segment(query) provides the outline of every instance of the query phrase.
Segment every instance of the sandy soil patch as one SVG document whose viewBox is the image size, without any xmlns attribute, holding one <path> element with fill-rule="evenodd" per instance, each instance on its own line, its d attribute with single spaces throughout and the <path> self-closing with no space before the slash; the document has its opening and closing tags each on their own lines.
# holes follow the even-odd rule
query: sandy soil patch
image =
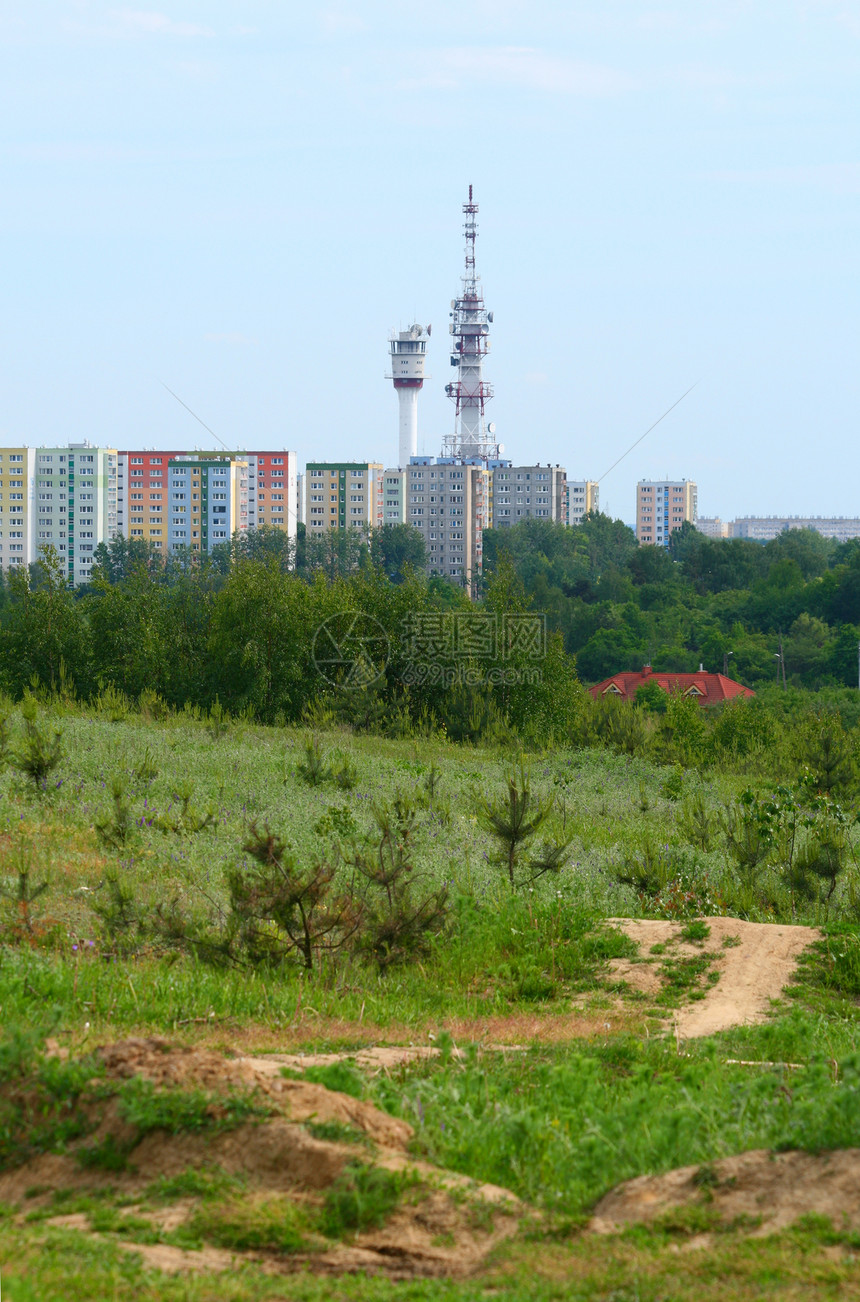
<svg viewBox="0 0 860 1302">
<path fill-rule="evenodd" d="M 689 1166 L 658 1176 L 642 1176 L 627 1182 L 605 1196 L 596 1207 L 590 1227 L 594 1232 L 609 1233 L 631 1223 L 652 1223 L 678 1207 L 705 1206 L 718 1224 L 727 1225 L 746 1218 L 753 1238 L 775 1233 L 808 1213 L 829 1217 L 837 1227 L 860 1229 L 860 1149 L 846 1149 L 818 1155 L 796 1151 L 775 1154 L 765 1150 L 754 1150 L 701 1167 Z"/>
<path fill-rule="evenodd" d="M 64 1154 L 44 1154 L 0 1175 L 0 1201 L 19 1206 L 21 1215 L 40 1207 L 49 1209 L 58 1191 L 85 1192 L 110 1184 L 121 1197 L 135 1200 L 122 1214 L 135 1214 L 166 1235 L 192 1221 L 201 1200 L 185 1195 L 168 1200 L 167 1207 L 146 1208 L 146 1189 L 160 1177 L 176 1177 L 190 1170 L 213 1169 L 241 1179 L 242 1199 L 318 1209 L 347 1168 L 372 1167 L 408 1176 L 400 1201 L 385 1223 L 337 1241 L 314 1230 L 305 1248 L 295 1252 L 223 1250 L 216 1241 L 191 1250 L 171 1243 L 137 1244 L 132 1231 L 111 1241 L 140 1254 L 147 1264 L 167 1272 L 220 1271 L 245 1261 L 277 1274 L 306 1269 L 324 1273 L 366 1270 L 400 1279 L 466 1275 L 478 1269 L 492 1249 L 516 1231 L 521 1208 L 516 1196 L 496 1186 L 483 1185 L 409 1156 L 412 1127 L 371 1104 L 302 1079 L 283 1078 L 278 1059 L 228 1058 L 210 1051 L 177 1046 L 163 1039 L 132 1039 L 99 1049 L 108 1079 L 145 1078 L 159 1089 L 203 1087 L 214 1097 L 214 1116 L 221 1106 L 219 1096 L 252 1089 L 271 1115 L 227 1130 L 170 1134 L 155 1129 L 139 1137 L 120 1116 L 114 1099 L 97 1092 L 80 1100 L 94 1128 Z M 109 1173 L 78 1162 L 75 1151 L 110 1137 L 128 1151 L 127 1166 Z M 86 1212 L 53 1216 L 51 1224 L 90 1234 L 92 1225 Z M 333 1125 L 336 1138 L 324 1138 L 326 1125 Z M 108 1241 L 103 1231 L 92 1236 Z"/>
<path fill-rule="evenodd" d="M 711 956 L 713 969 L 720 979 L 703 990 L 704 997 L 673 1011 L 670 1020 L 680 1038 L 697 1038 L 738 1026 L 763 1022 L 772 1005 L 792 979 L 800 954 L 821 936 L 813 927 L 754 923 L 733 918 L 707 917 L 701 920 L 711 929 L 707 939 L 699 944 L 680 940 L 685 923 L 664 920 L 612 919 L 612 923 L 637 943 L 643 963 L 615 959 L 610 965 L 611 974 L 647 994 L 657 994 L 663 985 L 659 970 L 664 958 L 690 958 L 703 954 Z M 652 956 L 650 950 L 655 944 L 668 947 L 664 955 Z"/>
</svg>

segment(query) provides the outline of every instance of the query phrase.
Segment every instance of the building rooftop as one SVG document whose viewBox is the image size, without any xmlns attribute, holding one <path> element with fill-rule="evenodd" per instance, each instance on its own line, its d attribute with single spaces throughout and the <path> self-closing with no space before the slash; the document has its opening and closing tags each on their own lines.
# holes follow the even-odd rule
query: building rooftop
<svg viewBox="0 0 860 1302">
<path fill-rule="evenodd" d="M 714 704 L 740 697 L 751 697 L 756 694 L 750 689 L 719 673 L 710 673 L 701 669 L 694 673 L 656 672 L 646 665 L 640 671 L 622 672 L 604 680 L 589 689 L 593 698 L 611 695 L 631 702 L 635 700 L 637 688 L 653 681 L 668 694 L 678 694 L 696 699 L 702 704 Z"/>
</svg>

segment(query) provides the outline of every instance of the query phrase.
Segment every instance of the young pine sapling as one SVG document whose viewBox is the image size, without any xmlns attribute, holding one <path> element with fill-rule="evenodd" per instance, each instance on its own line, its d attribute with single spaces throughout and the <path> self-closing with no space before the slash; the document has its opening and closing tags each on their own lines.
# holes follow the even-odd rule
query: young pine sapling
<svg viewBox="0 0 860 1302">
<path fill-rule="evenodd" d="M 496 850 L 492 860 L 505 871 L 512 892 L 533 882 L 548 872 L 560 872 L 571 841 L 546 842 L 539 851 L 523 861 L 524 853 L 552 812 L 554 797 L 542 802 L 533 795 L 530 777 L 521 762 L 508 776 L 506 794 L 491 800 L 482 800 L 477 816 L 481 826 L 496 839 Z"/>
<path fill-rule="evenodd" d="M 32 906 L 49 888 L 49 880 L 45 877 L 38 885 L 33 881 L 32 850 L 21 827 L 16 836 L 14 854 L 12 858 L 13 876 L 5 882 L 0 881 L 0 895 L 11 904 L 14 917 L 11 929 L 15 939 L 21 940 L 33 937 L 36 927 Z"/>
<path fill-rule="evenodd" d="M 285 841 L 269 830 L 252 823 L 244 848 L 253 863 L 235 867 L 228 875 L 230 899 L 230 927 L 243 955 L 252 963 L 278 965 L 291 952 L 297 953 L 304 968 L 310 972 L 317 966 L 319 950 L 335 950 L 354 933 L 360 920 L 360 912 L 349 898 L 333 891 L 335 865 L 320 859 L 305 867 L 299 865 L 297 858 Z"/>
<path fill-rule="evenodd" d="M 390 803 L 376 803 L 372 808 L 375 828 L 366 847 L 355 847 L 351 861 L 356 871 L 366 884 L 366 891 L 362 927 L 356 943 L 358 949 L 372 957 L 381 971 L 394 964 L 413 958 L 426 951 L 432 934 L 442 926 L 447 914 L 447 887 L 426 892 L 415 892 L 415 881 L 413 839 L 416 827 L 416 806 L 410 797 L 398 792 Z"/>
<path fill-rule="evenodd" d="M 115 774 L 111 780 L 110 787 L 112 799 L 112 809 L 97 817 L 95 821 L 95 829 L 100 842 L 106 848 L 118 851 L 126 850 L 137 835 L 136 823 L 126 796 L 126 784 L 121 774 Z"/>
<path fill-rule="evenodd" d="M 38 717 L 38 707 L 34 697 L 26 696 L 22 706 L 22 713 L 24 721 L 24 733 L 21 744 L 14 758 L 15 766 L 32 779 L 37 788 L 43 787 L 48 776 L 58 764 L 62 756 L 62 734 L 60 730 L 40 724 Z"/>
</svg>

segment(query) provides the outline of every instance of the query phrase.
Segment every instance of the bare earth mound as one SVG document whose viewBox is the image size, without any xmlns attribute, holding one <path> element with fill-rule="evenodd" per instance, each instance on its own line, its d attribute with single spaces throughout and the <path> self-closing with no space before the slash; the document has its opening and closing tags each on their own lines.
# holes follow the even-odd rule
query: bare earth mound
<svg viewBox="0 0 860 1302">
<path fill-rule="evenodd" d="M 399 1278 L 465 1275 L 479 1268 L 490 1250 L 517 1229 L 519 1205 L 515 1196 L 495 1186 L 482 1185 L 409 1157 L 410 1126 L 363 1101 L 305 1080 L 281 1077 L 277 1060 L 229 1059 L 215 1052 L 178 1047 L 159 1039 L 134 1039 L 99 1050 L 108 1082 L 144 1078 L 166 1094 L 203 1088 L 208 1092 L 209 1130 L 172 1133 L 156 1128 L 138 1134 L 100 1078 L 80 1102 L 93 1128 L 66 1153 L 46 1153 L 0 1175 L 0 1202 L 19 1206 L 19 1214 L 48 1213 L 59 1199 L 112 1187 L 115 1199 L 114 1242 L 141 1255 L 147 1263 L 167 1271 L 223 1270 L 250 1260 L 275 1275 L 308 1268 L 323 1273 L 364 1270 Z M 399 1191 L 373 1223 L 332 1230 L 324 1215 L 330 1196 L 355 1182 L 355 1173 Z M 259 1120 L 223 1125 L 227 1100 L 238 1095 L 255 1100 L 263 1114 Z M 48 1218 L 48 1223 L 92 1234 L 90 1212 L 73 1211 Z M 223 1194 L 190 1193 L 182 1184 L 199 1172 L 224 1184 Z M 86 1155 L 107 1144 L 111 1153 L 124 1152 L 126 1161 L 104 1167 Z M 162 1242 L 134 1242 L 134 1222 L 144 1221 Z M 284 1247 L 280 1227 L 297 1223 L 302 1227 L 293 1244 Z M 173 1182 L 174 1193 L 162 1194 L 166 1182 Z M 248 1236 L 249 1215 L 256 1238 Z"/>
<path fill-rule="evenodd" d="M 735 1027 L 764 1021 L 772 1000 L 777 1000 L 792 978 L 799 955 L 821 935 L 812 927 L 754 923 L 726 917 L 709 917 L 700 920 L 710 929 L 706 940 L 697 943 L 680 939 L 687 923 L 663 920 L 612 919 L 612 923 L 639 945 L 640 962 L 620 958 L 609 965 L 613 976 L 647 995 L 656 997 L 665 987 L 666 960 L 676 963 L 707 957 L 712 977 L 693 994 L 694 1002 L 680 1008 L 670 1018 L 680 1038 L 697 1038 Z M 654 946 L 662 947 L 660 954 L 651 954 Z"/>
<path fill-rule="evenodd" d="M 683 1167 L 659 1176 L 636 1177 L 607 1194 L 597 1206 L 589 1228 L 598 1233 L 611 1233 L 630 1223 L 652 1223 L 668 1217 L 677 1208 L 704 1207 L 715 1227 L 745 1220 L 753 1237 L 760 1237 L 784 1229 L 800 1217 L 812 1213 L 830 1218 L 836 1226 L 860 1230 L 860 1149 L 847 1149 L 819 1155 L 795 1151 L 777 1154 L 758 1149 L 701 1167 Z"/>
</svg>

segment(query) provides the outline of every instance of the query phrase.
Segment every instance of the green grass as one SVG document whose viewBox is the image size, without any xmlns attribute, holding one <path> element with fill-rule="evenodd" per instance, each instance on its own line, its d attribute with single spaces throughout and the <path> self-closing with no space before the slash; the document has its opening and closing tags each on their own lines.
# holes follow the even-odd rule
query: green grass
<svg viewBox="0 0 860 1302">
<path fill-rule="evenodd" d="M 517 1056 L 473 1052 L 464 1063 L 423 1063 L 396 1080 L 381 1078 L 374 1084 L 372 1097 L 409 1120 L 416 1130 L 415 1151 L 423 1157 L 479 1180 L 503 1185 L 527 1201 L 567 1215 L 584 1213 L 611 1187 L 644 1171 L 658 1172 L 698 1162 L 702 1164 L 753 1148 L 802 1148 L 816 1151 L 856 1145 L 860 1131 L 860 1057 L 855 1052 L 839 1061 L 836 1080 L 832 1063 L 820 1055 L 798 1070 L 767 1067 L 755 1070 L 728 1064 L 711 1043 L 691 1043 L 682 1058 L 666 1042 L 647 1043 L 631 1038 L 622 1044 L 614 1040 L 603 1052 L 579 1047 L 537 1048 Z"/>
<path fill-rule="evenodd" d="M 675 771 L 641 759 L 571 748 L 529 757 L 536 798 L 560 793 L 548 833 L 573 838 L 565 871 L 511 898 L 476 814 L 480 799 L 501 789 L 512 756 L 505 752 L 325 732 L 322 749 L 349 761 L 356 785 L 312 787 L 296 771 L 305 754 L 301 731 L 236 724 L 219 740 L 189 716 L 148 724 L 132 714 L 117 722 L 73 708 L 57 714 L 65 755 L 43 794 L 10 771 L 0 774 L 0 878 L 11 880 L 22 841 L 36 882 L 48 877 L 51 890 L 34 902 L 26 933 L 8 901 L 0 914 L 0 1164 L 13 1165 L 34 1153 L 71 1148 L 108 1183 L 123 1174 L 126 1149 L 110 1137 L 91 1142 L 79 1100 L 86 1089 L 115 1092 L 134 1131 L 205 1132 L 260 1116 L 260 1104 L 242 1095 L 213 1105 L 205 1091 L 156 1090 L 140 1081 L 89 1084 L 99 1071 L 92 1047 L 120 1035 L 157 1033 L 245 1049 L 349 1047 L 382 1038 L 441 1046 L 440 1057 L 373 1077 L 348 1061 L 304 1073 L 330 1088 L 373 1101 L 415 1127 L 414 1152 L 455 1171 L 509 1188 L 545 1213 L 532 1242 L 518 1241 L 475 1280 L 390 1283 L 382 1279 L 340 1278 L 335 1295 L 346 1302 L 469 1301 L 497 1292 L 510 1302 L 582 1297 L 617 1302 L 659 1298 L 860 1297 L 855 1276 L 828 1252 L 856 1250 L 852 1236 L 813 1221 L 750 1246 L 739 1228 L 720 1231 L 705 1255 L 673 1252 L 682 1239 L 711 1226 L 690 1213 L 596 1243 L 576 1230 L 602 1192 L 630 1176 L 696 1162 L 706 1172 L 718 1158 L 754 1147 L 821 1149 L 860 1142 L 860 939 L 854 919 L 860 879 L 853 866 L 840 887 L 824 939 L 801 962 L 797 980 L 766 1023 L 678 1046 L 652 1029 L 650 1041 L 628 1034 L 603 985 L 608 960 L 635 955 L 635 947 L 605 919 L 648 912 L 683 918 L 683 940 L 703 945 L 709 930 L 698 916 L 738 900 L 737 883 L 718 830 L 707 853 L 687 842 Z M 226 903 L 225 870 L 239 860 L 251 821 L 276 829 L 303 859 L 372 829 L 371 805 L 405 791 L 420 798 L 431 764 L 439 771 L 438 809 L 419 812 L 414 863 L 428 887 L 450 889 L 450 920 L 419 961 L 381 973 L 358 956 L 342 953 L 309 978 L 291 961 L 276 971 L 217 968 L 146 939 L 106 933 L 98 917 L 112 871 L 144 908 L 167 903 L 212 922 Z M 322 1226 L 216 1170 L 187 1171 L 149 1186 L 145 1206 L 197 1199 L 193 1222 L 176 1240 L 123 1219 L 109 1191 L 79 1204 L 106 1236 L 99 1242 L 46 1226 L 43 1206 L 24 1227 L 0 1215 L 3 1296 L 17 1302 L 65 1298 L 268 1299 L 283 1296 L 283 1285 L 250 1267 L 223 1277 L 174 1279 L 150 1271 L 114 1245 L 120 1232 L 154 1241 L 298 1251 L 319 1232 L 346 1235 L 391 1213 L 404 1189 L 397 1179 L 358 1163 L 331 1194 Z M 564 1023 L 576 1002 L 587 1025 L 583 1040 L 496 1054 L 470 1045 L 490 1018 Z M 670 945 L 652 949 L 668 979 L 657 1010 L 703 995 L 714 974 L 707 954 L 678 959 Z M 697 795 L 713 819 L 750 781 L 745 774 L 704 777 L 687 771 L 683 799 Z M 756 920 L 821 921 L 813 907 L 792 901 L 770 866 L 770 889 L 745 911 Z M 618 884 L 619 871 L 636 856 L 656 858 L 671 878 L 656 898 Z M 97 830 L 111 814 L 115 777 L 124 781 L 134 827 L 124 850 L 111 849 Z M 333 1296 L 332 1282 L 299 1275 L 290 1278 L 290 1297 L 311 1302 Z M 17 1113 L 10 1083 L 26 1078 L 39 1107 Z M 308 1129 L 322 1139 L 356 1141 L 348 1127 L 311 1121 Z M 73 1052 L 70 1062 L 39 1056 L 38 1047 L 49 1034 Z"/>
<path fill-rule="evenodd" d="M 237 1250 L 269 1250 L 281 1253 L 295 1253 L 309 1250 L 314 1240 L 313 1220 L 303 1208 L 286 1199 L 244 1199 L 230 1202 L 205 1203 L 196 1211 L 189 1226 L 189 1233 L 217 1246 Z"/>
<path fill-rule="evenodd" d="M 509 1302 L 694 1302 L 759 1302 L 763 1297 L 812 1302 L 839 1302 L 860 1297 L 855 1238 L 828 1223 L 811 1219 L 778 1235 L 750 1241 L 741 1230 L 720 1233 L 709 1251 L 677 1252 L 685 1232 L 653 1228 L 600 1238 L 575 1236 L 555 1242 L 526 1241 L 503 1250 L 490 1270 L 464 1280 L 391 1281 L 377 1276 L 316 1277 L 301 1272 L 285 1278 L 272 1277 L 251 1266 L 217 1275 L 170 1276 L 144 1267 L 139 1258 L 118 1248 L 107 1239 L 91 1240 L 77 1232 L 0 1224 L 0 1260 L 4 1298 L 11 1302 L 105 1302 L 281 1302 L 286 1295 L 294 1302 L 377 1302 L 483 1302 L 494 1296 Z"/>
<path fill-rule="evenodd" d="M 320 1226 L 323 1232 L 331 1238 L 342 1238 L 367 1229 L 381 1227 L 395 1210 L 405 1189 L 410 1182 L 407 1176 L 381 1168 L 352 1163 L 346 1166 L 339 1177 L 326 1192 Z"/>
</svg>

